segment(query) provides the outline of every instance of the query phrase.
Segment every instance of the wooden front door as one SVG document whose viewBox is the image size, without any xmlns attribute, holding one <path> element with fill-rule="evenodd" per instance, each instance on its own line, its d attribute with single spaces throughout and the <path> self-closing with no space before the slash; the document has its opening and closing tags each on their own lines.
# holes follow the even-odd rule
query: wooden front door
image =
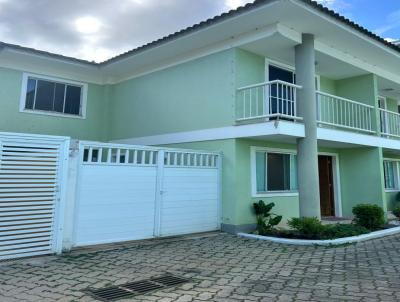
<svg viewBox="0 0 400 302">
<path fill-rule="evenodd" d="M 318 156 L 319 172 L 319 178 L 320 196 L 321 216 L 335 216 L 334 190 L 333 177 L 332 160 L 332 156 Z"/>
</svg>

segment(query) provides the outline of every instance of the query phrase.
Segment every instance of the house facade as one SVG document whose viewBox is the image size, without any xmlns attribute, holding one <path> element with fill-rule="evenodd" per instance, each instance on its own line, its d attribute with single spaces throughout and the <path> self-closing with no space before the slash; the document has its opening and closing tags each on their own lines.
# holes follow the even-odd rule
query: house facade
<svg viewBox="0 0 400 302">
<path fill-rule="evenodd" d="M 3 43 L 0 52 L 0 127 L 1 131 L 63 135 L 82 140 L 219 151 L 223 153 L 222 176 L 222 229 L 231 232 L 249 229 L 255 224 L 252 203 L 261 199 L 275 204 L 274 212 L 286 218 L 302 216 L 333 217 L 350 217 L 353 205 L 372 202 L 387 211 L 394 207 L 400 186 L 400 116 L 398 107 L 400 98 L 400 48 L 383 40 L 355 24 L 308 0 L 264 0 L 251 4 L 99 64 L 79 60 Z"/>
</svg>

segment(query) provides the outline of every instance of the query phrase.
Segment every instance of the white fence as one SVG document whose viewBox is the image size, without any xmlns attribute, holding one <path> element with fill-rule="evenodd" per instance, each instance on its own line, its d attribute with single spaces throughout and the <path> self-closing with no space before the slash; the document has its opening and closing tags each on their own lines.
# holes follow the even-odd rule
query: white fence
<svg viewBox="0 0 400 302">
<path fill-rule="evenodd" d="M 80 147 L 75 212 L 74 233 L 73 246 L 79 246 L 156 237 L 208 231 L 219 229 L 220 205 L 220 153 L 175 149 L 165 149 L 127 145 L 103 144 L 88 142 L 81 142 Z"/>
<path fill-rule="evenodd" d="M 317 94 L 317 119 L 320 124 L 323 124 L 337 127 L 350 129 L 365 132 L 372 133 L 374 132 L 372 122 L 372 118 L 375 118 L 374 113 L 374 106 L 369 105 L 333 95 L 318 91 Z"/>
<path fill-rule="evenodd" d="M 237 122 L 255 119 L 280 117 L 293 120 L 300 120 L 301 118 L 297 116 L 296 102 L 297 100 L 297 89 L 301 89 L 301 86 L 278 80 L 268 82 L 242 87 L 237 90 L 236 109 L 236 118 Z"/>
<path fill-rule="evenodd" d="M 53 253 L 61 251 L 63 215 L 64 203 L 66 172 L 66 167 L 68 160 L 69 139 L 64 137 L 57 137 L 0 133 L 0 260 Z"/>
</svg>

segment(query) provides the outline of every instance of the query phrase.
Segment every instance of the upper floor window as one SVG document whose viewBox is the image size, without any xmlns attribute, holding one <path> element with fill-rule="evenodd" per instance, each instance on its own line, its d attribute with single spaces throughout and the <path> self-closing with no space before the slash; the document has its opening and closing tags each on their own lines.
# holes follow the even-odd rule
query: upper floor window
<svg viewBox="0 0 400 302">
<path fill-rule="evenodd" d="M 286 82 L 294 84 L 296 84 L 296 75 L 294 69 L 293 70 L 288 68 L 280 67 L 277 66 L 272 64 L 267 61 L 268 66 L 267 67 L 267 77 L 268 81 L 280 80 Z M 316 90 L 319 90 L 319 85 L 320 87 L 319 80 L 319 76 L 316 75 L 315 80 L 315 86 Z"/>
<path fill-rule="evenodd" d="M 295 83 L 295 76 L 294 72 L 291 71 L 286 69 L 280 68 L 276 66 L 272 65 L 269 65 L 268 70 L 269 77 L 269 81 L 278 80 L 284 81 L 290 83 Z"/>
<path fill-rule="evenodd" d="M 24 74 L 21 101 L 21 107 L 22 111 L 26 111 L 38 113 L 64 115 L 79 117 L 85 117 L 86 85 L 86 84 L 39 76 Z"/>
</svg>

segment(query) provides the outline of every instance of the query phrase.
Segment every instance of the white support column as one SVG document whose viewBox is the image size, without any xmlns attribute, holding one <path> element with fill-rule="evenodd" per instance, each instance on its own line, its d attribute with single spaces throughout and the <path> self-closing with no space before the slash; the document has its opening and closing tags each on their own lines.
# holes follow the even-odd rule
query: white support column
<svg viewBox="0 0 400 302">
<path fill-rule="evenodd" d="M 297 109 L 298 115 L 302 117 L 305 125 L 305 137 L 297 139 L 298 188 L 299 190 L 300 217 L 321 217 L 320 206 L 318 165 L 317 128 L 317 110 L 316 99 L 315 76 L 315 61 L 314 36 L 310 34 L 302 34 L 302 44 L 295 46 L 295 53 L 296 79 L 296 84 L 300 85 L 304 87 L 297 92 Z"/>
</svg>

